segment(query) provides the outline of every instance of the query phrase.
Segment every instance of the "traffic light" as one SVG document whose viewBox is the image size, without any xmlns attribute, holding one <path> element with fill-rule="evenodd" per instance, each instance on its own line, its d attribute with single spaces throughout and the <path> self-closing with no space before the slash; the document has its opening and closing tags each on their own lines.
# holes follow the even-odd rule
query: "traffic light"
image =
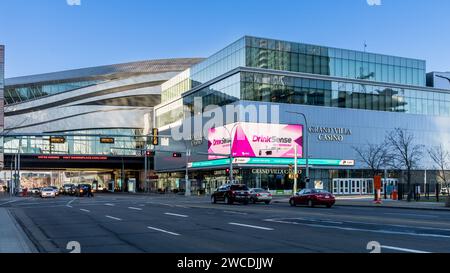
<svg viewBox="0 0 450 273">
<path fill-rule="evenodd" d="M 155 128 L 153 130 L 153 139 L 152 143 L 154 146 L 158 146 L 159 144 L 159 129 Z"/>
<path fill-rule="evenodd" d="M 229 175 L 230 173 L 230 169 L 228 167 L 226 170 L 226 174 Z"/>
<path fill-rule="evenodd" d="M 146 151 L 146 156 L 150 157 L 154 157 L 156 153 L 154 152 L 156 151 Z"/>
<path fill-rule="evenodd" d="M 181 158 L 182 156 L 182 154 L 180 153 L 173 153 L 173 158 Z"/>
</svg>

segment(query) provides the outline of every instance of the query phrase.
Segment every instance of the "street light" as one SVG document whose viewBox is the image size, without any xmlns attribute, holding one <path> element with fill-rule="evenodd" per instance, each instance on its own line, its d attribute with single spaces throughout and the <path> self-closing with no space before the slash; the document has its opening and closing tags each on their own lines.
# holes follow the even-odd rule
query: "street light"
<svg viewBox="0 0 450 273">
<path fill-rule="evenodd" d="M 233 136 L 232 134 L 237 125 L 239 125 L 239 123 L 235 123 L 231 130 L 231 132 L 228 130 L 226 126 L 224 126 L 224 127 L 229 134 L 230 138 L 230 172 L 229 176 L 230 180 L 230 183 L 233 183 L 234 179 L 233 174 L 233 150 L 232 152 L 233 144 Z"/>
<path fill-rule="evenodd" d="M 304 130 L 305 134 L 305 143 L 306 141 L 305 147 L 306 165 L 306 174 L 305 181 L 309 184 L 309 134 L 308 127 L 309 129 L 308 122 L 306 115 L 304 113 L 291 111 L 285 111 L 288 113 L 299 115 L 300 115 L 304 118 L 305 122 L 306 129 Z M 310 186 L 308 185 L 307 185 L 308 188 Z"/>
</svg>

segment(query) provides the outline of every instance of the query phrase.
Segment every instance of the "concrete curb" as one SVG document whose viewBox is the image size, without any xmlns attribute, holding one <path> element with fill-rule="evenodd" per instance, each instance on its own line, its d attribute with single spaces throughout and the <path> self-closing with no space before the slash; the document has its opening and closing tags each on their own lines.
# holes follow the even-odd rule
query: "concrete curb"
<svg viewBox="0 0 450 273">
<path fill-rule="evenodd" d="M 17 221 L 12 213 L 8 209 L 4 209 L 4 214 L 7 217 L 11 224 L 10 233 L 15 233 L 14 237 L 17 241 L 15 242 L 14 247 L 9 250 L 5 250 L 8 251 L 4 253 L 38 253 L 38 252 L 34 245 L 24 231 Z"/>
</svg>

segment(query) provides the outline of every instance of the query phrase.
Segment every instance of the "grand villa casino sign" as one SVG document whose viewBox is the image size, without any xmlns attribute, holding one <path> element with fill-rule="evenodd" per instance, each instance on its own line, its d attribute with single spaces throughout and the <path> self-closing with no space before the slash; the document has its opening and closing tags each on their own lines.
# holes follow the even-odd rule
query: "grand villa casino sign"
<svg viewBox="0 0 450 273">
<path fill-rule="evenodd" d="M 338 127 L 314 127 L 314 126 L 309 128 L 309 130 L 308 130 L 310 134 L 317 135 L 317 139 L 320 141 L 325 142 L 343 142 L 347 136 L 351 136 L 353 134 L 352 133 L 351 129 Z"/>
</svg>

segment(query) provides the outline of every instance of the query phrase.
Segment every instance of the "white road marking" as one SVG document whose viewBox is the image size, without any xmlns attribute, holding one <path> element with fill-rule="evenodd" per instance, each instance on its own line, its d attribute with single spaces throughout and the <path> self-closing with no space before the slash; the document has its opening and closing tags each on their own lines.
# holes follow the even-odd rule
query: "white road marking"
<svg viewBox="0 0 450 273">
<path fill-rule="evenodd" d="M 248 215 L 248 213 L 239 212 L 231 211 L 223 211 L 224 213 L 235 214 L 244 215 Z"/>
<path fill-rule="evenodd" d="M 180 234 L 176 233 L 161 229 L 153 227 L 148 226 L 150 227 L 147 228 L 155 231 L 157 231 L 162 232 L 168 234 L 176 236 L 180 236 Z"/>
<path fill-rule="evenodd" d="M 392 250 L 396 250 L 397 251 L 413 253 L 422 254 L 428 254 L 432 252 L 430 252 L 422 251 L 418 250 L 403 248 L 396 247 L 390 246 L 386 246 L 382 245 L 381 248 Z"/>
<path fill-rule="evenodd" d="M 106 217 L 114 220 L 121 221 L 122 221 L 122 219 L 114 217 L 107 215 L 106 216 Z"/>
<path fill-rule="evenodd" d="M 13 200 L 11 201 L 10 201 L 0 204 L 0 206 L 12 203 L 20 201 L 18 200 Z"/>
<path fill-rule="evenodd" d="M 343 230 L 348 231 L 357 231 L 364 232 L 379 233 L 384 234 L 399 235 L 403 235 L 419 237 L 426 237 L 443 238 L 450 239 L 450 236 L 447 235 L 435 234 L 413 233 L 409 232 L 390 231 L 388 230 L 372 230 L 368 229 L 352 228 L 346 227 L 328 226 L 316 224 L 306 224 L 306 226 L 322 228 L 335 229 Z"/>
<path fill-rule="evenodd" d="M 190 216 L 185 215 L 170 213 L 164 213 L 165 215 L 179 217 L 187 218 Z"/>
<path fill-rule="evenodd" d="M 85 209 L 81 209 L 79 210 L 85 212 L 90 213 L 90 211 Z"/>
<path fill-rule="evenodd" d="M 133 210 L 142 211 L 142 208 L 130 207 L 128 207 L 128 209 Z"/>
<path fill-rule="evenodd" d="M 66 206 L 70 208 L 74 208 L 70 205 L 77 199 L 76 198 L 72 199 L 72 200 L 68 202 Z"/>
<path fill-rule="evenodd" d="M 412 214 L 396 213 L 383 213 L 386 215 L 394 215 L 407 216 L 424 217 L 434 218 L 438 218 L 441 217 L 436 215 L 432 215 L 416 214 Z"/>
<path fill-rule="evenodd" d="M 263 227 L 259 226 L 250 225 L 238 223 L 230 223 L 228 224 L 238 226 L 251 228 L 264 230 L 271 231 L 275 230 L 272 228 Z"/>
<path fill-rule="evenodd" d="M 111 206 L 111 207 L 116 205 L 110 203 L 106 203 L 105 206 Z"/>
</svg>

